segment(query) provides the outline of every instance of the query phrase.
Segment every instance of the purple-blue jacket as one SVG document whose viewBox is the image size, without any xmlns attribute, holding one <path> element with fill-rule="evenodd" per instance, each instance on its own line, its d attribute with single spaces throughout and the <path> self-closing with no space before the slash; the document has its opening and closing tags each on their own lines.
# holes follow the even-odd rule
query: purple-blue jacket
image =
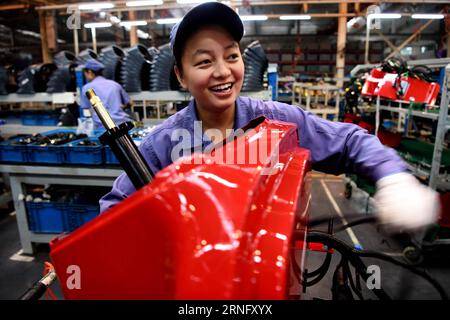
<svg viewBox="0 0 450 320">
<path fill-rule="evenodd" d="M 312 169 L 332 174 L 353 173 L 361 175 L 373 181 L 392 174 L 406 171 L 407 167 L 395 151 L 382 145 L 376 136 L 368 134 L 366 130 L 352 124 L 327 121 L 295 106 L 273 101 L 265 101 L 253 99 L 246 97 L 239 97 L 236 101 L 236 107 L 234 129 L 242 128 L 251 120 L 263 115 L 268 118 L 288 122 L 295 123 L 299 129 L 300 146 L 311 151 Z M 139 148 L 154 174 L 172 163 L 171 158 L 172 149 L 182 141 L 189 155 L 193 147 L 205 147 L 211 143 L 209 139 L 201 134 L 201 130 L 194 129 L 194 123 L 198 118 L 194 100 L 191 101 L 187 107 L 173 115 L 158 126 L 142 141 Z M 101 212 L 106 210 L 131 195 L 136 190 L 124 172 L 116 180 L 111 191 L 100 200 Z M 178 136 L 179 131 L 190 132 L 191 141 L 186 141 L 170 138 Z"/>
<path fill-rule="evenodd" d="M 80 100 L 81 108 L 91 108 L 91 105 L 86 96 L 87 90 L 92 88 L 99 97 L 108 111 L 117 126 L 118 125 L 131 119 L 122 107 L 130 101 L 129 95 L 124 90 L 121 85 L 114 81 L 107 79 L 102 76 L 98 76 L 83 86 Z M 97 129 L 98 128 L 102 128 L 103 126 L 100 120 L 95 112 L 92 112 L 92 118 Z"/>
</svg>

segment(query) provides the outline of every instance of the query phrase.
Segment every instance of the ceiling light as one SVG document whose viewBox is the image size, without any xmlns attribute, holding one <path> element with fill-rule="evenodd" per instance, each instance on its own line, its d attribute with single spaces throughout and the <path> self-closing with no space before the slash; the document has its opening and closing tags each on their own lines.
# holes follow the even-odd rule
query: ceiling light
<svg viewBox="0 0 450 320">
<path fill-rule="evenodd" d="M 147 6 L 157 5 L 161 5 L 163 4 L 163 0 L 149 0 L 145 1 L 130 1 L 126 2 L 126 6 L 130 7 Z"/>
<path fill-rule="evenodd" d="M 443 19 L 444 17 L 444 15 L 442 14 L 413 14 L 411 17 L 411 18 L 416 19 Z"/>
<path fill-rule="evenodd" d="M 269 18 L 265 15 L 244 15 L 239 17 L 242 19 L 240 20 L 245 21 L 264 21 L 268 19 Z"/>
<path fill-rule="evenodd" d="M 181 21 L 183 19 L 181 18 L 166 18 L 162 19 L 157 19 L 156 22 L 158 24 L 175 24 Z"/>
<path fill-rule="evenodd" d="M 122 21 L 117 17 L 115 16 L 111 16 L 109 19 L 112 23 L 117 24 L 118 24 Z"/>
<path fill-rule="evenodd" d="M 93 3 L 79 4 L 78 8 L 80 9 L 78 10 L 97 10 L 114 8 L 115 5 L 113 3 L 109 3 L 105 2 L 103 3 Z"/>
<path fill-rule="evenodd" d="M 135 21 L 122 21 L 119 23 L 121 27 L 122 26 L 142 26 L 147 25 L 147 21 L 141 20 L 137 20 Z"/>
<path fill-rule="evenodd" d="M 177 3 L 182 4 L 195 4 L 209 2 L 216 2 L 216 0 L 177 0 Z"/>
<path fill-rule="evenodd" d="M 377 13 L 373 14 L 370 14 L 366 17 L 369 19 L 396 19 L 401 18 L 401 14 L 395 13 Z"/>
<path fill-rule="evenodd" d="M 107 22 L 100 22 L 96 23 L 90 23 L 84 24 L 84 27 L 87 28 L 100 28 L 111 27 L 112 25 L 111 23 Z"/>
<path fill-rule="evenodd" d="M 309 15 L 283 15 L 278 18 L 281 20 L 310 20 L 311 18 L 311 16 Z"/>
</svg>

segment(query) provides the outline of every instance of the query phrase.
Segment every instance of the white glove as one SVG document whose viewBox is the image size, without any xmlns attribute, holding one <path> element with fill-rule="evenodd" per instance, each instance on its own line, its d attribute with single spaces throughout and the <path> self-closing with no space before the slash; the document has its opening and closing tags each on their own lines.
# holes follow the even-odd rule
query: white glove
<svg viewBox="0 0 450 320">
<path fill-rule="evenodd" d="M 438 194 L 433 190 L 423 185 L 412 175 L 408 173 L 398 173 L 382 178 L 376 182 L 377 191 L 374 197 L 375 199 L 380 223 L 384 227 L 387 232 L 405 232 L 418 231 L 431 224 L 436 222 L 439 214 L 440 207 Z"/>
</svg>

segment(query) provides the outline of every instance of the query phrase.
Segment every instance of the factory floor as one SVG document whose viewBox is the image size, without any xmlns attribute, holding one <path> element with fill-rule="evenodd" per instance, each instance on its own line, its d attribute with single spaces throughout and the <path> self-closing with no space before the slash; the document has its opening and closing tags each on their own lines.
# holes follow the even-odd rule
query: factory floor
<svg viewBox="0 0 450 320">
<path fill-rule="evenodd" d="M 0 299 L 17 299 L 33 283 L 42 276 L 44 262 L 49 260 L 49 250 L 48 245 L 43 244 L 36 246 L 36 253 L 33 257 L 20 254 L 20 244 L 15 215 L 4 207 L 0 212 Z M 346 179 L 341 177 L 312 173 L 312 197 L 310 214 L 311 218 L 327 215 L 337 216 L 342 215 L 350 221 L 356 213 L 363 217 L 371 214 L 373 207 L 366 194 L 358 189 L 353 189 L 352 199 L 346 199 L 344 195 Z M 406 270 L 382 261 L 368 258 L 364 260 L 367 266 L 375 266 L 376 279 L 390 296 L 395 299 L 440 299 L 439 295 L 435 289 L 419 277 Z M 394 239 L 378 231 L 375 224 L 363 224 L 337 234 L 338 238 L 355 247 L 383 252 L 400 261 L 405 261 L 402 254 L 403 248 L 408 244 L 398 239 Z M 450 296 L 450 250 L 444 248 L 437 251 L 433 251 L 426 255 L 419 268 L 425 271 L 439 282 L 446 292 Z M 340 259 L 338 253 L 333 253 L 330 265 L 329 272 L 317 285 L 307 288 L 306 293 L 301 294 L 303 299 L 323 299 L 328 300 L 332 298 L 331 290 L 333 273 Z M 305 268 L 311 272 L 320 266 L 324 259 L 326 253 L 314 251 L 307 251 Z M 365 299 L 376 299 L 373 291 L 368 289 L 368 285 L 363 280 L 361 288 Z M 51 286 L 57 299 L 63 298 L 59 285 L 56 283 Z M 317 226 L 315 230 L 326 230 L 327 226 Z M 378 285 L 373 280 L 371 285 Z"/>
</svg>

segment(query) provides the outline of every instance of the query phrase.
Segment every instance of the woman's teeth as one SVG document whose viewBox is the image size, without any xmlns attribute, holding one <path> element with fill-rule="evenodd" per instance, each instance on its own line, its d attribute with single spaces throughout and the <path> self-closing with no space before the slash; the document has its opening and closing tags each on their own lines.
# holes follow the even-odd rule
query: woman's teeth
<svg viewBox="0 0 450 320">
<path fill-rule="evenodd" d="M 233 84 L 232 83 L 229 83 L 225 84 L 217 86 L 211 88 L 212 91 L 220 92 L 221 91 L 225 91 L 231 89 L 231 88 Z"/>
</svg>

